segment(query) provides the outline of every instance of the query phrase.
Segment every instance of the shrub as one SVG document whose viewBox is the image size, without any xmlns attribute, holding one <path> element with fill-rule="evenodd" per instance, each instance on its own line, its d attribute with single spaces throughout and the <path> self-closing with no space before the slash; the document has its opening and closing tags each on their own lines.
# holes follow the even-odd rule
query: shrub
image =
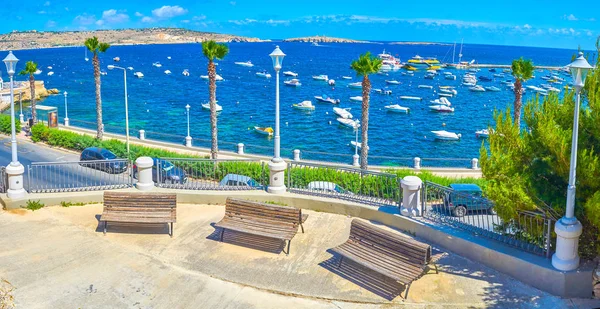
<svg viewBox="0 0 600 309">
<path fill-rule="evenodd" d="M 6 134 L 10 135 L 11 133 L 11 119 L 10 115 L 2 114 L 0 114 L 0 132 Z M 21 129 L 21 125 L 19 119 L 15 118 L 15 127 L 17 134 Z"/>
<path fill-rule="evenodd" d="M 38 210 L 44 207 L 45 205 L 38 200 L 39 201 L 36 201 L 28 200 L 26 204 L 26 209 L 31 210 L 33 211 Z"/>
</svg>

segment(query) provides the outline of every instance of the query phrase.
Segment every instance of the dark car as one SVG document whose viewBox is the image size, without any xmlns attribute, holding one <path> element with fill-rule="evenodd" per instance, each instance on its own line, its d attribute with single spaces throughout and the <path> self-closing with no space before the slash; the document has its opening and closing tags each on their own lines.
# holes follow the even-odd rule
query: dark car
<svg viewBox="0 0 600 309">
<path fill-rule="evenodd" d="M 155 183 L 183 184 L 187 182 L 187 176 L 186 172 L 182 169 L 174 165 L 170 162 L 166 160 L 161 160 L 157 158 L 152 158 L 153 162 L 152 171 L 152 178 Z M 138 172 L 136 164 L 133 167 L 133 177 L 137 179 L 137 174 Z"/>
<path fill-rule="evenodd" d="M 95 147 L 90 147 L 83 150 L 80 156 L 80 161 L 89 161 L 91 162 L 80 163 L 81 165 L 114 174 L 124 173 L 127 169 L 127 162 L 124 160 L 117 160 L 119 159 L 115 154 L 108 150 L 103 148 Z"/>
<path fill-rule="evenodd" d="M 491 201 L 483 197 L 481 188 L 474 184 L 451 184 L 452 192 L 448 193 L 444 196 L 444 205 L 454 216 L 461 217 L 466 215 L 470 211 L 486 211 L 491 214 L 495 214 L 493 207 L 494 205 Z"/>
</svg>

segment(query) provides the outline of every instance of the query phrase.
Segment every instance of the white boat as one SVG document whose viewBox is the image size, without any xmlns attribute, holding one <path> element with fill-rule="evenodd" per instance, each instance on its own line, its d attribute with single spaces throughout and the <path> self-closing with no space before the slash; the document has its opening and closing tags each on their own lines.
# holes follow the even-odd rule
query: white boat
<svg viewBox="0 0 600 309">
<path fill-rule="evenodd" d="M 457 134 L 452 132 L 448 132 L 448 131 L 443 130 L 441 131 L 431 131 L 435 136 L 436 139 L 441 140 L 460 140 L 461 136 L 461 134 Z"/>
<path fill-rule="evenodd" d="M 314 96 L 315 99 L 320 102 L 335 104 L 337 104 L 341 101 L 338 99 L 336 99 L 330 98 L 325 95 L 321 96 Z"/>
<path fill-rule="evenodd" d="M 47 66 L 47 69 L 51 70 L 54 68 L 51 66 Z"/>
<path fill-rule="evenodd" d="M 409 113 L 410 109 L 408 107 L 404 107 L 397 104 L 393 104 L 395 105 L 389 105 L 384 107 L 387 111 L 391 112 L 402 113 Z"/>
<path fill-rule="evenodd" d="M 356 82 L 348 84 L 349 89 L 350 88 L 357 89 L 362 89 L 362 82 Z"/>
<path fill-rule="evenodd" d="M 453 97 L 453 94 L 447 93 L 438 93 L 438 96 L 443 97 Z"/>
<path fill-rule="evenodd" d="M 322 81 L 328 81 L 329 79 L 327 75 L 316 75 L 314 76 L 311 77 L 315 80 Z"/>
<path fill-rule="evenodd" d="M 472 87 L 476 86 L 476 83 L 468 82 L 463 82 L 462 85 L 468 87 Z"/>
<path fill-rule="evenodd" d="M 170 60 L 172 59 L 171 56 L 167 56 L 167 59 Z"/>
<path fill-rule="evenodd" d="M 392 54 L 386 53 L 384 49 L 383 52 L 377 56 L 382 60 L 382 64 L 381 69 L 383 71 L 394 71 L 402 69 L 402 65 L 399 58 L 395 58 Z"/>
<path fill-rule="evenodd" d="M 354 118 L 353 117 L 353 115 L 349 112 L 350 108 L 342 108 L 334 107 L 333 110 L 333 112 L 341 118 L 350 119 Z"/>
<path fill-rule="evenodd" d="M 448 80 L 456 80 L 456 76 L 451 74 L 447 75 L 445 75 L 444 78 Z"/>
<path fill-rule="evenodd" d="M 47 73 L 47 76 L 51 76 L 54 75 L 54 72 L 51 71 Z"/>
<path fill-rule="evenodd" d="M 284 84 L 287 86 L 294 87 L 298 87 L 302 85 L 298 79 L 290 79 L 292 80 L 288 80 L 284 81 Z"/>
<path fill-rule="evenodd" d="M 350 144 L 351 147 L 353 148 L 357 147 L 355 148 L 361 149 L 362 147 L 362 143 L 358 143 L 355 141 L 351 141 Z"/>
<path fill-rule="evenodd" d="M 258 72 L 257 71 L 256 76 L 263 78 L 271 78 L 271 75 L 269 73 L 265 72 Z"/>
<path fill-rule="evenodd" d="M 490 86 L 483 88 L 487 91 L 495 92 L 499 92 L 501 89 L 497 87 L 493 86 Z"/>
<path fill-rule="evenodd" d="M 434 87 L 430 85 L 418 85 L 418 88 L 431 89 Z"/>
<path fill-rule="evenodd" d="M 454 108 L 450 107 L 446 105 L 441 105 L 435 105 L 429 106 L 430 109 L 437 112 L 454 112 Z"/>
<path fill-rule="evenodd" d="M 400 99 L 405 100 L 419 100 L 419 101 L 423 99 L 421 97 L 409 96 L 400 96 Z"/>
<path fill-rule="evenodd" d="M 145 75 L 141 72 L 135 72 L 134 75 L 135 76 L 138 78 L 143 78 L 144 76 Z"/>
<path fill-rule="evenodd" d="M 350 128 L 357 129 L 360 125 L 358 121 L 350 119 L 344 118 L 337 118 L 336 120 L 342 125 Z"/>
<path fill-rule="evenodd" d="M 216 112 L 219 112 L 223 110 L 222 106 L 218 105 L 220 104 L 215 103 L 215 108 Z M 202 108 L 208 110 L 210 110 L 210 103 L 203 103 L 205 104 L 201 104 Z"/>
<path fill-rule="evenodd" d="M 152 64 L 153 66 L 161 68 L 159 67 L 162 67 L 162 64 L 158 63 L 160 62 L 156 62 Z"/>
<path fill-rule="evenodd" d="M 270 127 L 261 127 L 255 126 L 254 128 L 255 132 L 256 132 L 263 135 L 269 136 L 273 136 L 273 134 L 274 130 Z"/>
<path fill-rule="evenodd" d="M 484 92 L 486 91 L 485 88 L 482 87 L 478 85 L 476 85 L 471 87 L 470 86 L 469 90 L 475 92 Z"/>
<path fill-rule="evenodd" d="M 255 66 L 250 62 L 252 61 L 248 61 L 244 62 L 234 62 L 234 64 L 246 67 L 251 67 Z"/>
<path fill-rule="evenodd" d="M 546 89 L 549 91 L 559 93 L 561 90 L 557 88 L 553 87 L 550 87 Z"/>
<path fill-rule="evenodd" d="M 299 74 L 291 71 L 286 71 L 282 73 L 284 74 L 282 75 L 288 76 L 297 77 L 298 75 Z"/>
<path fill-rule="evenodd" d="M 439 97 L 441 98 L 437 99 L 431 101 L 429 101 L 435 105 L 440 105 L 451 106 L 451 102 L 447 99 L 444 97 Z"/>
<path fill-rule="evenodd" d="M 350 97 L 350 99 L 351 101 L 362 102 L 363 100 L 362 96 L 352 96 L 354 97 Z"/>
<path fill-rule="evenodd" d="M 134 68 L 130 66 L 126 68 L 129 70 L 132 71 L 134 70 Z"/>
<path fill-rule="evenodd" d="M 182 75 L 187 76 L 191 75 L 190 74 L 188 70 L 186 68 L 184 71 L 183 69 Z"/>
<path fill-rule="evenodd" d="M 215 79 L 215 81 L 223 81 L 224 79 L 218 74 L 216 74 Z M 208 80 L 209 78 L 209 76 L 207 75 L 201 75 L 200 78 L 203 79 Z"/>
<path fill-rule="evenodd" d="M 115 57 L 114 56 L 113 61 L 118 62 L 120 61 L 120 57 Z"/>
<path fill-rule="evenodd" d="M 402 84 L 398 81 L 394 80 L 386 80 L 385 82 L 388 84 L 395 85 L 397 85 Z"/>
<path fill-rule="evenodd" d="M 382 89 L 376 88 L 378 89 L 373 89 L 374 92 L 385 95 L 390 95 L 392 94 L 392 90 L 386 89 Z"/>
<path fill-rule="evenodd" d="M 311 103 L 313 102 L 307 100 L 297 104 L 293 104 L 292 106 L 297 109 L 311 111 L 315 110 L 315 106 Z"/>
<path fill-rule="evenodd" d="M 42 72 L 42 70 L 38 69 L 34 72 L 34 75 L 40 75 Z"/>
<path fill-rule="evenodd" d="M 444 93 L 448 93 L 453 95 L 457 95 L 457 90 L 450 88 L 441 88 L 440 86 L 439 92 Z"/>
<path fill-rule="evenodd" d="M 349 76 L 342 76 L 342 79 L 349 80 L 351 80 L 353 78 Z"/>
<path fill-rule="evenodd" d="M 85 54 L 84 60 L 87 62 L 88 60 L 89 62 L 89 59 L 87 55 L 87 48 L 84 48 Z"/>
<path fill-rule="evenodd" d="M 103 76 L 109 74 L 105 71 L 101 71 L 100 74 L 103 75 Z"/>
<path fill-rule="evenodd" d="M 488 129 L 481 129 L 483 130 L 479 130 L 475 132 L 477 138 L 478 137 L 485 138 L 489 137 L 489 133 L 490 133 Z"/>
<path fill-rule="evenodd" d="M 165 69 L 164 74 L 170 75 L 172 72 L 170 70 L 166 70 Z"/>
</svg>

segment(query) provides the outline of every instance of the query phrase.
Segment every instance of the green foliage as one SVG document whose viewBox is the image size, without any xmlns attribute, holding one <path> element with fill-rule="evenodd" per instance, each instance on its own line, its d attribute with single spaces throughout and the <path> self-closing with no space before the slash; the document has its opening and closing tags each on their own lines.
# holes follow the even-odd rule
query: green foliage
<svg viewBox="0 0 600 309">
<path fill-rule="evenodd" d="M 93 204 L 97 204 L 100 202 L 84 202 L 86 203 L 80 202 L 75 202 L 65 201 L 61 201 L 60 204 L 63 207 L 79 206 L 83 206 Z"/>
<path fill-rule="evenodd" d="M 283 206 L 290 206 L 287 204 L 282 202 L 270 201 L 264 201 L 263 203 L 274 205 Z M 260 202 L 259 200 L 258 202 Z"/>
<path fill-rule="evenodd" d="M 24 69 L 20 72 L 19 71 L 19 75 L 24 75 L 33 76 L 36 71 L 38 70 L 37 63 L 32 61 L 27 61 Z"/>
<path fill-rule="evenodd" d="M 360 55 L 359 59 L 355 60 L 351 63 L 351 68 L 357 72 L 357 76 L 365 76 L 376 73 L 380 70 L 382 64 L 382 60 L 376 57 L 372 56 L 370 52 L 366 52 L 365 54 Z"/>
<path fill-rule="evenodd" d="M 44 207 L 45 205 L 38 200 L 39 201 L 35 201 L 29 200 L 26 203 L 26 209 L 31 210 L 33 211 L 38 210 Z"/>
<path fill-rule="evenodd" d="M 513 61 L 511 67 L 512 71 L 512 75 L 517 79 L 524 81 L 531 79 L 533 76 L 534 71 L 534 67 L 533 62 L 529 59 L 525 59 L 522 57 Z"/>
<path fill-rule="evenodd" d="M 10 115 L 2 114 L 0 114 L 0 132 L 9 135 L 11 134 L 11 119 Z M 17 133 L 21 131 L 21 124 L 19 120 L 20 119 L 15 118 L 15 128 Z"/>
<path fill-rule="evenodd" d="M 202 50 L 203 54 L 208 60 L 212 61 L 215 59 L 221 60 L 228 54 L 229 50 L 227 46 L 228 45 L 216 43 L 214 40 L 208 40 L 210 41 L 206 41 L 202 42 Z"/>
<path fill-rule="evenodd" d="M 87 40 L 83 43 L 88 49 L 91 52 L 95 55 L 99 52 L 103 53 L 107 51 L 110 46 L 108 43 L 104 43 L 99 41 L 99 40 L 95 35 L 94 37 L 86 39 Z"/>
</svg>

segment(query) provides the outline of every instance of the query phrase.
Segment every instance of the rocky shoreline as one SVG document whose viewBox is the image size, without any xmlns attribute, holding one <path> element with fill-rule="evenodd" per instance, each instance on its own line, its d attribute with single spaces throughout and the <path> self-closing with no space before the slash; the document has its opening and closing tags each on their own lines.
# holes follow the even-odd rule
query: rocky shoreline
<svg viewBox="0 0 600 309">
<path fill-rule="evenodd" d="M 285 42 L 297 42 L 320 43 L 370 43 L 372 42 L 366 41 L 354 40 L 348 39 L 331 37 L 323 36 L 311 36 L 309 37 L 291 38 L 283 40 Z"/>
</svg>

